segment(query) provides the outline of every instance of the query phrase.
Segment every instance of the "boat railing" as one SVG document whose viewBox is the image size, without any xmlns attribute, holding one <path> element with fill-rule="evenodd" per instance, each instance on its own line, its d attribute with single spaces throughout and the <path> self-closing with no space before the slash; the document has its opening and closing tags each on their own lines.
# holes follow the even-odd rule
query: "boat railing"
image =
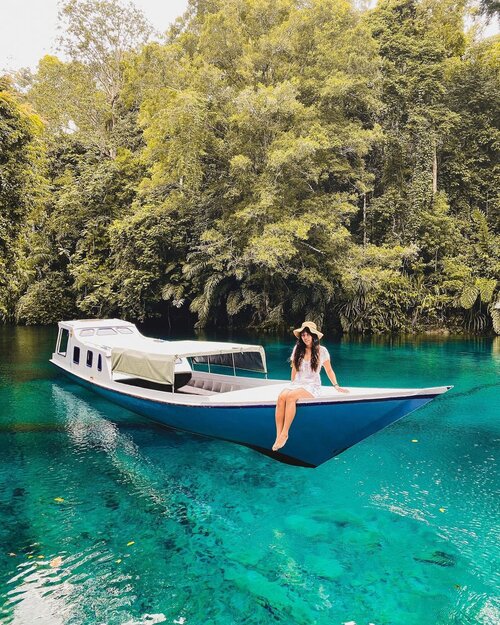
<svg viewBox="0 0 500 625">
<path fill-rule="evenodd" d="M 217 372 L 217 368 L 232 370 L 233 377 L 238 377 L 237 371 L 246 372 L 261 373 L 264 377 L 264 379 L 268 379 L 268 374 L 267 369 L 264 371 L 259 371 L 252 369 L 239 366 L 236 366 L 235 362 L 234 353 L 230 353 L 231 359 L 231 364 L 221 364 L 221 362 L 212 362 L 210 355 L 203 356 L 195 358 L 188 358 L 189 363 L 192 370 L 205 372 L 205 369 L 201 367 L 205 367 L 207 373 Z M 201 361 L 201 358 L 205 358 L 205 361 Z M 199 370 L 195 367 L 200 367 Z M 213 371 L 214 367 L 216 371 Z"/>
</svg>

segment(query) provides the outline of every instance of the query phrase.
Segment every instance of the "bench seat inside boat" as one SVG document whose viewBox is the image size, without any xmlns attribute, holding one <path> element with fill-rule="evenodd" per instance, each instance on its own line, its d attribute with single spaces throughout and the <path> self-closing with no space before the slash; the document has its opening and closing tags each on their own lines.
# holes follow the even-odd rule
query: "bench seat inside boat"
<svg viewBox="0 0 500 625">
<path fill-rule="evenodd" d="M 242 385 L 235 383 L 222 382 L 218 380 L 206 379 L 202 379 L 193 377 L 189 382 L 189 383 L 178 389 L 178 392 L 183 393 L 207 396 L 230 392 L 242 389 Z"/>
</svg>

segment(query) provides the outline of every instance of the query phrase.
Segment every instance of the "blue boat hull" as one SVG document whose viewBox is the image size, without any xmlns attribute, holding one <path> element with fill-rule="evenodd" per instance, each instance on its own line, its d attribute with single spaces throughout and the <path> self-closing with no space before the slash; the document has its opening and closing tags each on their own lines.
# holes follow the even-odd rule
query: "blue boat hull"
<svg viewBox="0 0 500 625">
<path fill-rule="evenodd" d="M 114 403 L 169 427 L 204 436 L 233 442 L 250 447 L 283 462 L 309 467 L 316 467 L 432 400 L 437 395 L 429 395 L 353 401 L 340 401 L 329 403 L 316 403 L 298 404 L 297 414 L 291 429 L 291 435 L 285 447 L 279 452 L 272 452 L 271 447 L 275 439 L 275 407 L 271 404 L 244 406 L 178 405 L 147 399 L 99 386 L 65 371 L 67 376 L 79 384 L 95 392 Z"/>
</svg>

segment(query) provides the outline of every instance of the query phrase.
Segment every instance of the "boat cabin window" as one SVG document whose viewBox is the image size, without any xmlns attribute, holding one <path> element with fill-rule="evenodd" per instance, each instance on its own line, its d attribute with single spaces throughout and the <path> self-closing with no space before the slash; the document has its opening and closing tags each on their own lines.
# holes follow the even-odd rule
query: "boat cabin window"
<svg viewBox="0 0 500 625">
<path fill-rule="evenodd" d="M 112 335 L 116 335 L 117 333 L 115 329 L 111 328 L 100 328 L 98 329 L 97 330 L 97 335 L 99 336 Z"/>
<path fill-rule="evenodd" d="M 92 336 L 94 335 L 95 331 L 94 329 L 84 329 L 80 331 L 79 334 L 81 337 Z"/>
<path fill-rule="evenodd" d="M 76 346 L 75 346 L 73 350 L 73 363 L 78 364 L 79 364 L 80 360 L 80 348 Z"/>
<path fill-rule="evenodd" d="M 92 367 L 93 361 L 93 353 L 91 350 L 87 350 L 86 363 L 87 367 Z"/>
<path fill-rule="evenodd" d="M 97 365 L 97 369 L 99 372 L 102 371 L 102 358 L 101 354 L 98 354 Z"/>
<path fill-rule="evenodd" d="M 59 343 L 58 347 L 57 352 L 60 355 L 66 356 L 69 337 L 69 330 L 64 328 L 61 331 L 59 338 Z"/>
<path fill-rule="evenodd" d="M 133 334 L 133 332 L 130 328 L 124 327 L 122 327 L 117 328 L 117 329 L 120 334 Z"/>
</svg>

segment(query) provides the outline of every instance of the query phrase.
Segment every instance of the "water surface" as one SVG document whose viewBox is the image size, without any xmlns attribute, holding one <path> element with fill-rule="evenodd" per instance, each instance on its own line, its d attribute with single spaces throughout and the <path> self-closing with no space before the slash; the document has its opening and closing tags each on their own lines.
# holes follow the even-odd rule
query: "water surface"
<svg viewBox="0 0 500 625">
<path fill-rule="evenodd" d="M 495 480 L 499 435 L 500 339 L 442 339 L 326 341 L 340 382 L 346 385 L 389 386 L 455 385 L 451 392 L 315 470 L 282 465 L 246 448 L 167 430 L 98 397 L 61 377 L 48 361 L 56 333 L 54 328 L 0 328 L 0 622 L 4 625 L 138 625 L 164 622 L 191 625 L 275 624 L 335 625 L 353 621 L 358 625 L 496 624 L 500 621 L 499 580 L 498 484 Z M 272 377 L 287 377 L 290 342 L 267 337 L 238 337 L 265 344 Z"/>
</svg>

